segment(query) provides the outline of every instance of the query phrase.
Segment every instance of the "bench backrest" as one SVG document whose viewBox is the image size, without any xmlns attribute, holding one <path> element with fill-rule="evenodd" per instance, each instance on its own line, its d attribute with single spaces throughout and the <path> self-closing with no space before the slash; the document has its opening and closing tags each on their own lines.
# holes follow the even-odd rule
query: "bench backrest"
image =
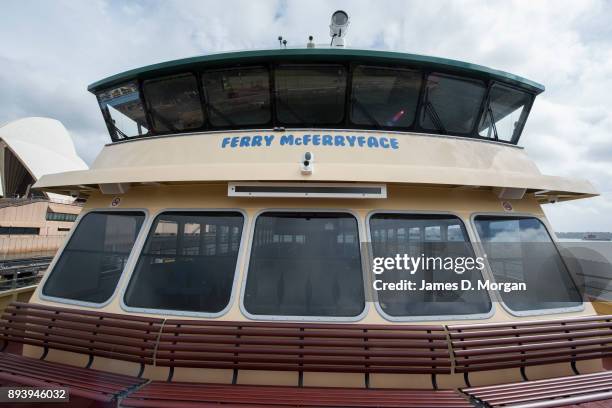
<svg viewBox="0 0 612 408">
<path fill-rule="evenodd" d="M 156 355 L 157 366 L 270 370 L 308 372 L 400 373 L 451 374 L 451 361 L 444 326 L 416 326 L 382 325 L 249 322 L 233 322 L 190 320 L 167 320 L 164 325 Z"/>
<path fill-rule="evenodd" d="M 45 356 L 49 348 L 90 355 L 90 365 L 94 356 L 104 357 L 146 364 L 153 364 L 153 357 L 163 321 L 159 319 L 129 315 L 97 312 L 25 303 L 13 302 L 5 310 L 0 321 L 0 340 L 7 344 L 11 342 L 43 347 Z"/>
<path fill-rule="evenodd" d="M 574 363 L 580 360 L 599 359 L 612 356 L 612 317 L 604 315 L 557 320 L 467 325 L 455 325 L 447 326 L 455 361 L 455 372 L 467 372 L 489 370 L 566 362 Z"/>
<path fill-rule="evenodd" d="M 44 357 L 50 348 L 89 355 L 91 363 L 96 356 L 134 362 L 171 368 L 178 367 L 309 372 L 380 373 L 399 374 L 448 374 L 531 366 L 612 357 L 612 316 L 591 316 L 559 320 L 463 325 L 383 325 L 220 321 L 163 319 L 14 302 L 3 312 L 0 322 L 0 341 L 44 347 Z"/>
</svg>

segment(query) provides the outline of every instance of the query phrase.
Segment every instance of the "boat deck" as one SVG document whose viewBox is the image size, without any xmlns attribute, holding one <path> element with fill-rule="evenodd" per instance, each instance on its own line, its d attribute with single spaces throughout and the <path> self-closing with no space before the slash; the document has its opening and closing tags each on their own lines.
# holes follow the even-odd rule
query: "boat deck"
<svg viewBox="0 0 612 408">
<path fill-rule="evenodd" d="M 612 316 L 593 316 L 565 319 L 504 324 L 457 325 L 386 325 L 238 322 L 150 318 L 14 302 L 5 311 L 0 322 L 0 337 L 5 345 L 0 357 L 0 384 L 68 388 L 75 397 L 114 406 L 147 407 L 188 407 L 222 405 L 250 408 L 266 406 L 290 407 L 319 406 L 366 407 L 514 407 L 535 408 L 552 407 L 612 399 L 612 371 L 581 373 L 577 367 L 579 361 L 605 359 L 612 356 Z M 316 387 L 302 385 L 305 373 L 338 373 L 363 375 L 364 385 L 360 388 Z M 426 374 L 432 379 L 430 388 L 378 388 L 370 383 L 370 376 L 376 374 Z M 174 378 L 175 370 L 184 369 L 224 369 L 233 371 L 231 384 L 188 382 Z M 242 373 L 252 371 L 298 373 L 299 383 L 294 386 L 240 384 Z M 513 383 L 472 387 L 472 374 L 507 368 L 519 369 L 524 380 Z M 525 367 L 567 363 L 575 371 L 573 376 L 533 380 L 527 377 Z M 137 375 L 117 374 L 92 368 L 99 358 L 135 363 L 141 367 Z M 48 353 L 56 350 L 88 356 L 87 365 L 79 367 L 47 360 Z M 437 376 L 463 373 L 466 386 L 453 389 L 438 389 Z M 147 367 L 167 368 L 167 379 L 153 381 L 147 376 Z M 15 344 L 39 349 L 39 355 L 21 356 Z"/>
</svg>

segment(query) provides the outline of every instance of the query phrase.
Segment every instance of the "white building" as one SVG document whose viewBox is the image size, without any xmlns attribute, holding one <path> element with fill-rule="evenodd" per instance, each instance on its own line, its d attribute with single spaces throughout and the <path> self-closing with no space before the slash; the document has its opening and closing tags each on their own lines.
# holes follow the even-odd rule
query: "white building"
<svg viewBox="0 0 612 408">
<path fill-rule="evenodd" d="M 50 118 L 30 117 L 16 120 L 0 126 L 0 224 L 0 254 L 23 252 L 55 250 L 63 240 L 63 236 L 69 231 L 81 209 L 71 196 L 31 191 L 31 187 L 42 175 L 62 172 L 87 169 L 87 165 L 77 154 L 72 140 L 68 132 L 61 122 Z"/>
</svg>

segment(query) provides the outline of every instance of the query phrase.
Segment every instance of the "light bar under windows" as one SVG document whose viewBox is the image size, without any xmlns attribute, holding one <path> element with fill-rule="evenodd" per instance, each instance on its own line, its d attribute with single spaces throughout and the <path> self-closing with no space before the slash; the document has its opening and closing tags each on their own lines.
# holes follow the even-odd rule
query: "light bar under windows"
<svg viewBox="0 0 612 408">
<path fill-rule="evenodd" d="M 228 184 L 228 197 L 293 197 L 306 198 L 310 197 L 315 198 L 358 198 L 381 199 L 387 198 L 387 190 L 385 184 L 361 184 L 339 183 L 277 183 L 255 182 L 233 182 Z"/>
</svg>

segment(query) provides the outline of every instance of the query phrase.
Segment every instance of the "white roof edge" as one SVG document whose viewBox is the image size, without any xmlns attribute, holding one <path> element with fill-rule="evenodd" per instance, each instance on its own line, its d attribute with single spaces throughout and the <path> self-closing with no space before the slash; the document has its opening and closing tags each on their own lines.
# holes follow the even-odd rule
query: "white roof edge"
<svg viewBox="0 0 612 408">
<path fill-rule="evenodd" d="M 438 168 L 433 171 L 429 168 L 413 169 L 406 171 L 408 166 L 374 165 L 318 164 L 316 173 L 311 176 L 282 177 L 278 175 L 292 175 L 296 167 L 291 164 L 271 164 L 253 166 L 247 174 L 242 166 L 225 165 L 194 165 L 132 168 L 128 169 L 96 169 L 45 175 L 33 187 L 48 191 L 77 191 L 84 190 L 81 186 L 117 183 L 181 183 L 244 181 L 272 181 L 355 182 L 396 183 L 402 184 L 485 187 L 498 188 L 522 188 L 530 190 L 558 192 L 581 196 L 595 196 L 599 194 L 592 184 L 586 180 L 545 175 L 528 175 L 517 173 L 493 173 L 480 170 L 451 168 Z M 341 179 L 332 176 L 340 172 L 347 174 Z"/>
</svg>

